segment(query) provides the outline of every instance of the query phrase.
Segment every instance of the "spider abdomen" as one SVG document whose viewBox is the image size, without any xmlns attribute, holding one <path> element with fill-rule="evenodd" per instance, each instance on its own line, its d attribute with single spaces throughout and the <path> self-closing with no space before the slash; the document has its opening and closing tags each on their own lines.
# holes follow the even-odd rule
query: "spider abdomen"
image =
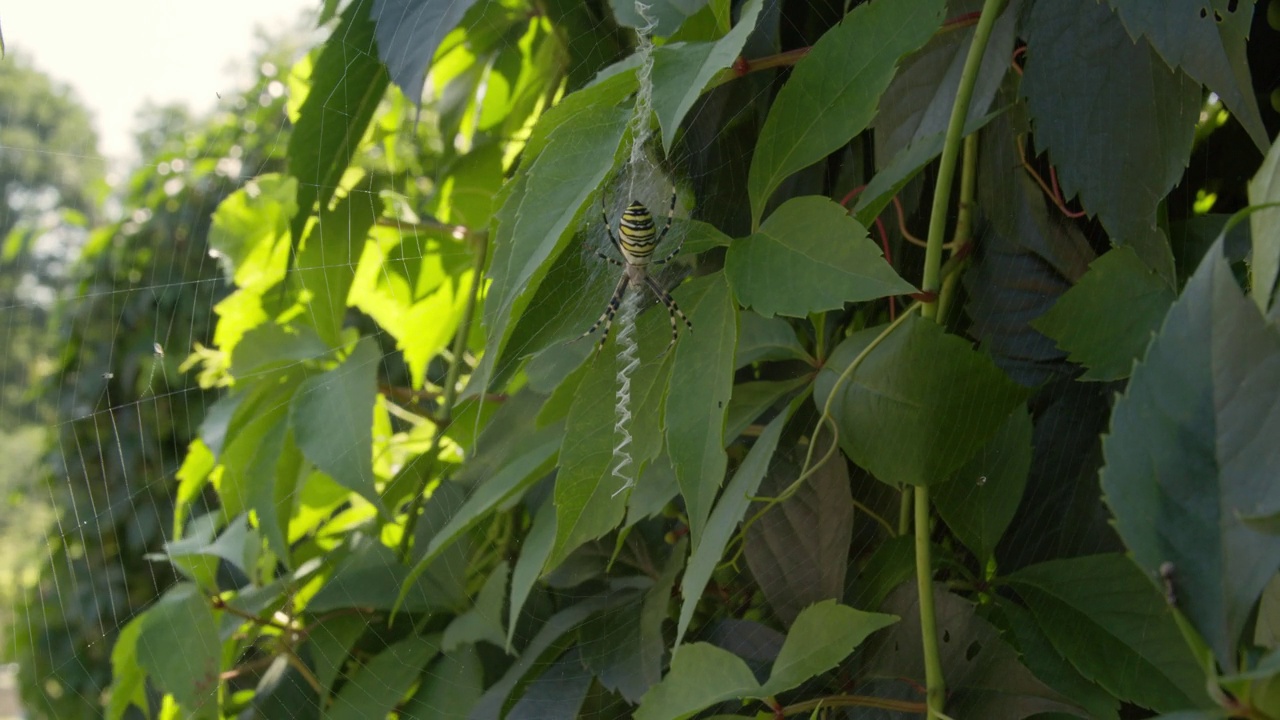
<svg viewBox="0 0 1280 720">
<path fill-rule="evenodd" d="M 638 201 L 634 201 L 623 211 L 619 224 L 619 230 L 621 250 L 630 264 L 643 265 L 647 264 L 657 245 L 655 226 L 651 213 L 646 206 Z"/>
</svg>

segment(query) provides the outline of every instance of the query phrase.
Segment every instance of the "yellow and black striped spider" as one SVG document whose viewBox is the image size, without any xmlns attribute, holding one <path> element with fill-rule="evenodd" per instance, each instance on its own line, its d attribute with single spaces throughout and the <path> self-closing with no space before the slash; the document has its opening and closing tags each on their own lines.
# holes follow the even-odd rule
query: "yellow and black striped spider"
<svg viewBox="0 0 1280 720">
<path fill-rule="evenodd" d="M 668 350 L 678 339 L 677 315 L 692 332 L 692 324 L 673 299 L 648 273 L 648 265 L 663 265 L 675 257 L 682 248 L 683 240 L 663 259 L 651 262 L 651 257 L 659 243 L 664 239 L 671 227 L 677 196 L 673 191 L 666 223 L 660 233 L 656 233 L 652 215 L 645 205 L 635 200 L 623 211 L 618 228 L 618 238 L 614 234 L 605 209 L 603 192 L 601 196 L 601 216 L 610 241 L 623 257 L 622 262 L 597 251 L 597 255 L 610 263 L 623 268 L 623 272 L 605 311 L 590 328 L 575 340 L 579 340 L 593 333 L 603 322 L 604 330 L 597 349 L 603 348 L 608 338 L 612 322 L 628 287 L 647 287 L 667 307 L 673 335 Z"/>
</svg>

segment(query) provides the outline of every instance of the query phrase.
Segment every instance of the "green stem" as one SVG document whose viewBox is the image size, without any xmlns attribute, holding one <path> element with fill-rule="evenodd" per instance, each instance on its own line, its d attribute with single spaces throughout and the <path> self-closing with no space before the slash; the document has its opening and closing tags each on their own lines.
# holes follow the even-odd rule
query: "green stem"
<svg viewBox="0 0 1280 720">
<path fill-rule="evenodd" d="M 985 0 L 963 68 L 945 137 L 931 211 L 921 288 L 926 294 L 940 291 L 942 277 L 942 255 L 953 180 L 967 116 L 982 58 L 994 24 L 1004 4 L 1004 0 Z M 945 707 L 945 681 L 942 673 L 933 588 L 929 522 L 930 512 L 929 492 L 927 487 L 916 487 L 914 494 L 916 568 L 926 682 L 927 720 L 939 720 Z M 922 309 L 922 315 L 938 320 L 939 302 L 928 302 Z"/>
<path fill-rule="evenodd" d="M 471 282 L 463 315 L 455 336 L 452 348 L 452 357 L 446 376 L 437 427 L 428 450 L 423 457 L 432 466 L 422 472 L 421 479 L 413 493 L 398 551 L 402 560 L 407 560 L 416 526 L 425 499 L 424 495 L 427 484 L 434 474 L 434 466 L 441 442 L 453 419 L 454 405 L 456 401 L 458 380 L 475 312 L 480 285 L 483 277 L 487 251 L 487 243 L 484 238 L 478 238 L 475 244 L 476 248 Z"/>
<path fill-rule="evenodd" d="M 913 494 L 910 488 L 904 487 L 901 491 L 898 525 L 898 536 L 906 535 L 911 526 L 912 499 Z"/>
</svg>

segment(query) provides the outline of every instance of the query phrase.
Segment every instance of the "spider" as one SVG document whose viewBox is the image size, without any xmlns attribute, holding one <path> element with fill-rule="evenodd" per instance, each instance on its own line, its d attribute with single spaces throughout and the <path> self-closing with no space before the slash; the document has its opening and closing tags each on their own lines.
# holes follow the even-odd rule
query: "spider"
<svg viewBox="0 0 1280 720">
<path fill-rule="evenodd" d="M 677 196 L 673 191 L 665 225 L 655 238 L 655 227 L 652 215 L 645 205 L 634 199 L 624 211 L 619 221 L 618 238 L 614 234 L 604 206 L 604 193 L 601 193 L 601 216 L 610 241 L 623 257 L 624 263 L 597 251 L 597 255 L 612 264 L 624 269 L 606 309 L 590 328 L 575 340 L 579 340 L 591 334 L 603 323 L 604 330 L 597 349 L 602 349 L 608 338 L 612 322 L 628 287 L 648 287 L 667 308 L 671 322 L 672 336 L 668 349 L 678 340 L 677 315 L 692 332 L 692 324 L 673 299 L 648 273 L 648 265 L 664 265 L 676 256 L 682 248 L 683 240 L 665 258 L 651 262 L 651 255 L 665 237 L 671 227 Z"/>
</svg>

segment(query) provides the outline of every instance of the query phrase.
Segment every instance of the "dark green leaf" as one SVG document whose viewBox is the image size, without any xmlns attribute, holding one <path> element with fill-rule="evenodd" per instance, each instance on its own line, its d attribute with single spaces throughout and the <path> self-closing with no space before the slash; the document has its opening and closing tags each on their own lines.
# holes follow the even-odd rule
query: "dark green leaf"
<svg viewBox="0 0 1280 720">
<path fill-rule="evenodd" d="M 841 599 L 844 591 L 854 516 L 848 468 L 843 456 L 836 452 L 831 459 L 817 468 L 789 499 L 772 507 L 751 526 L 747 533 L 744 553 L 748 566 L 774 612 L 785 626 L 790 626 L 802 610 L 822 600 Z M 768 497 L 778 496 L 799 476 L 800 468 L 790 459 L 777 458 L 758 491 Z M 822 458 L 832 442 L 828 434 L 821 450 L 815 451 L 815 458 Z M 755 504 L 752 513 L 763 508 Z"/>
<path fill-rule="evenodd" d="M 525 537 L 512 573 L 510 602 L 506 643 L 509 651 L 521 611 L 535 583 L 540 576 L 553 547 L 556 534 L 556 509 L 553 501 L 545 501 L 534 516 L 528 533 Z"/>
<path fill-rule="evenodd" d="M 1162 231 L 1156 227 L 1156 207 L 1181 176 L 1187 164 L 1202 101 L 1200 86 L 1180 71 L 1172 71 L 1144 40 L 1135 44 L 1109 8 L 1091 0 L 1068 0 L 1032 5 L 1027 27 L 1029 52 L 1022 86 L 1034 123 L 1036 148 L 1048 152 L 1056 168 L 1064 197 L 1079 195 L 1085 209 L 1097 215 L 1116 243 L 1132 246 L 1140 258 L 1168 282 L 1173 282 L 1172 255 Z M 1115 127 L 1126 127 L 1129 132 L 1116 134 Z"/>
<path fill-rule="evenodd" d="M 324 715 L 325 720 L 384 720 L 392 710 L 400 704 L 426 665 L 439 651 L 437 638 L 414 635 L 386 648 L 355 673 L 354 678 L 346 683 Z"/>
<path fill-rule="evenodd" d="M 295 245 L 300 242 L 308 220 L 318 207 L 322 210 L 328 206 L 387 87 L 389 74 L 376 55 L 374 21 L 370 18 L 371 0 L 356 0 L 347 7 L 312 68 L 308 92 L 300 108 L 297 122 L 290 133 L 287 153 L 290 174 L 298 180 L 297 211 L 291 224 L 291 233 Z"/>
<path fill-rule="evenodd" d="M 472 646 L 464 646 L 450 653 L 446 653 L 430 665 L 424 674 L 419 689 L 403 708 L 400 717 L 404 720 L 466 720 L 470 710 L 483 693 L 484 673 L 483 662 Z"/>
<path fill-rule="evenodd" d="M 498 720 L 510 694 L 531 671 L 547 667 L 551 662 L 542 656 L 555 649 L 558 642 L 593 614 L 627 602 L 635 597 L 634 591 L 609 594 L 599 593 L 558 612 L 546 621 L 528 644 L 521 648 L 520 656 L 507 670 L 499 680 L 492 684 L 471 711 L 469 717 L 475 720 Z"/>
<path fill-rule="evenodd" d="M 1055 712 L 1084 718 L 1084 712 L 1036 678 L 1018 659 L 1017 653 L 1001 639 L 997 629 L 977 615 L 973 604 L 949 592 L 941 584 L 935 584 L 935 611 L 943 676 L 946 680 L 948 695 L 945 711 L 954 718 L 1024 718 L 1040 713 Z M 923 686 L 924 676 L 917 586 L 909 581 L 892 591 L 883 609 L 910 620 L 896 624 L 889 632 L 876 635 L 869 644 L 865 665 L 871 677 L 913 681 Z"/>
<path fill-rule="evenodd" d="M 332 576 L 319 589 L 308 604 L 308 611 L 319 613 L 343 608 L 358 607 L 385 610 L 396 608 L 408 612 L 455 609 L 453 593 L 437 586 L 432 575 L 419 576 L 413 584 L 406 584 L 408 571 L 392 549 L 375 540 L 358 534 L 348 535 L 349 553 L 340 560 Z"/>
<path fill-rule="evenodd" d="M 662 48 L 654 52 L 653 81 L 653 109 L 660 123 L 664 150 L 669 151 L 681 121 L 709 83 L 719 71 L 730 66 L 738 56 L 748 36 L 754 28 L 762 5 L 762 0 L 749 0 L 741 8 L 738 23 L 731 31 L 715 42 L 681 44 Z M 630 2 L 624 4 L 634 7 Z"/>
<path fill-rule="evenodd" d="M 945 3 L 941 0 L 925 0 L 909 3 L 875 3 L 858 6 L 837 25 L 819 38 L 805 58 L 798 63 L 771 106 L 754 153 L 748 180 L 753 226 L 758 226 L 771 195 L 786 177 L 810 165 L 845 144 L 851 138 L 863 131 L 874 116 L 880 96 L 889 85 L 899 59 L 921 47 L 941 24 Z"/>
<path fill-rule="evenodd" d="M 1027 609 L 997 597 L 998 609 L 993 621 L 1002 626 L 1004 637 L 1019 651 L 1023 663 L 1039 678 L 1066 697 L 1071 698 L 1089 712 L 1089 717 L 1099 720 L 1117 720 L 1119 701 L 1103 689 L 1080 674 L 1053 646 Z"/>
<path fill-rule="evenodd" d="M 1032 440 L 1033 428 L 1030 415 L 1025 406 L 1014 410 L 991 439 L 982 448 L 957 474 L 954 480 L 939 487 L 933 497 L 935 506 L 948 527 L 983 564 L 992 557 L 996 546 L 1013 517 L 1022 498 L 1032 458 Z"/>
<path fill-rule="evenodd" d="M 1225 105 L 1240 122 L 1258 148 L 1265 152 L 1270 143 L 1257 103 L 1246 54 L 1246 47 L 1254 12 L 1255 0 L 1174 0 L 1109 0 L 1135 41 L 1144 36 L 1171 67 L 1179 68 L 1220 97 Z"/>
<path fill-rule="evenodd" d="M 872 125 L 875 129 L 875 153 L 881 168 L 887 159 L 896 157 L 904 148 L 945 132 L 953 107 L 962 69 L 973 39 L 974 27 L 966 26 L 936 34 L 918 51 L 905 58 L 880 102 Z M 1016 34 L 1015 25 L 1023 7 L 1019 0 L 1006 4 L 993 28 L 979 68 L 966 120 L 966 128 L 975 125 L 989 110 L 1003 79 L 1008 72 Z M 947 4 L 947 17 L 956 17 L 981 11 L 983 3 L 978 0 L 951 0 Z"/>
<path fill-rule="evenodd" d="M 729 445 L 734 441 L 765 412 L 796 390 L 809 383 L 809 378 L 802 377 L 791 380 L 746 382 L 735 385 L 732 398 L 727 411 L 725 439 Z"/>
<path fill-rule="evenodd" d="M 487 641 L 499 648 L 505 647 L 506 632 L 503 627 L 502 611 L 507 594 L 507 584 L 510 574 L 510 568 L 505 561 L 499 563 L 490 574 L 476 597 L 474 607 L 455 617 L 445 629 L 440 642 L 440 650 L 450 653 L 460 646 L 477 644 L 481 641 Z"/>
<path fill-rule="evenodd" d="M 381 355 L 374 341 L 367 337 L 362 339 L 342 363 L 328 372 L 310 377 L 302 382 L 290 405 L 290 424 L 296 443 L 308 460 L 342 486 L 356 492 L 380 509 L 381 504 L 374 486 L 372 421 L 377 390 L 376 381 Z"/>
<path fill-rule="evenodd" d="M 840 388 L 831 405 L 842 447 L 852 460 L 888 484 L 932 485 L 949 479 L 992 437 L 1026 393 L 995 367 L 988 358 L 957 336 L 946 334 L 937 323 L 913 315 L 869 353 Z M 815 383 L 815 402 L 823 408 L 837 378 L 883 329 L 878 327 L 860 331 L 837 347 Z"/>
<path fill-rule="evenodd" d="M 216 626 L 209 602 L 194 584 L 182 583 L 173 587 L 147 611 L 136 641 L 137 663 L 160 688 L 173 695 L 189 717 L 215 717 L 217 713 L 221 647 Z"/>
<path fill-rule="evenodd" d="M 1158 592 L 1131 561 L 1121 555 L 1096 555 L 1044 563 L 1023 569 L 1006 578 L 1028 606 L 1046 636 L 1083 676 L 1121 699 L 1164 712 L 1207 704 L 1204 678 Z"/>
<path fill-rule="evenodd" d="M 291 720 L 319 720 L 321 712 L 320 697 L 286 655 L 277 655 L 262 675 L 254 692 L 252 710 L 239 716 L 241 720 L 251 720 L 287 717 Z"/>
<path fill-rule="evenodd" d="M 664 37 L 672 35 L 682 26 L 684 22 L 707 4 L 707 0 L 653 0 L 645 4 L 646 14 L 656 23 L 651 32 L 657 36 Z M 643 28 L 649 23 L 638 13 L 633 0 L 609 0 L 608 3 L 620 25 L 631 28 Z"/>
<path fill-rule="evenodd" d="M 147 710 L 146 685 L 146 671 L 138 664 L 137 651 L 137 640 L 146 619 L 146 614 L 136 617 L 125 625 L 117 636 L 111 651 L 111 665 L 112 681 L 110 697 L 106 709 L 106 717 L 110 720 L 121 720 L 130 706 L 134 706 L 139 710 Z"/>
<path fill-rule="evenodd" d="M 1102 486 L 1120 534 L 1139 566 L 1156 579 L 1163 563 L 1173 562 L 1179 607 L 1212 648 L 1224 669 L 1235 670 L 1237 642 L 1254 602 L 1280 566 L 1280 537 L 1261 534 L 1245 524 L 1241 517 L 1266 515 L 1280 509 L 1280 482 L 1276 484 L 1273 469 L 1280 466 L 1280 407 L 1274 400 L 1280 389 L 1280 334 L 1240 292 L 1218 244 L 1211 249 L 1173 307 L 1113 411 L 1110 432 L 1103 443 L 1106 465 L 1102 472 Z"/>
<path fill-rule="evenodd" d="M 580 641 L 583 664 L 597 676 L 604 687 L 620 694 L 630 702 L 639 702 L 644 693 L 661 679 L 664 649 L 662 626 L 667 615 L 676 576 L 683 568 L 687 553 L 687 539 L 682 539 L 673 548 L 659 578 L 643 597 L 595 616 L 583 625 Z"/>
<path fill-rule="evenodd" d="M 317 621 L 308 635 L 306 648 L 316 680 L 327 691 L 342 672 L 354 643 L 368 627 L 367 621 L 361 616 L 352 614 L 334 614 Z"/>
<path fill-rule="evenodd" d="M 739 315 L 740 320 L 739 335 L 735 359 L 735 369 L 757 362 L 773 360 L 802 360 L 808 362 L 814 362 L 797 339 L 795 331 L 785 319 L 775 317 L 767 318 L 751 312 L 744 312 Z"/>
<path fill-rule="evenodd" d="M 723 272 L 692 280 L 673 294 L 693 323 L 695 331 L 684 335 L 677 344 L 665 412 L 667 447 L 687 507 L 693 543 L 698 544 L 716 492 L 723 481 L 727 465 L 723 436 L 726 408 L 731 398 L 734 358 L 737 336 L 737 313 Z"/>
<path fill-rule="evenodd" d="M 503 720 L 576 720 L 593 680 L 592 675 L 584 670 L 580 647 L 570 649 L 527 685 L 520 698 L 505 716 Z"/>
<path fill-rule="evenodd" d="M 1265 313 L 1274 301 L 1277 290 L 1277 280 L 1280 276 L 1280 206 L 1256 211 L 1250 215 L 1252 250 L 1250 269 L 1252 276 L 1251 295 L 1260 309 Z M 1248 184 L 1249 201 L 1253 205 L 1280 202 L 1280 148 L 1280 142 L 1272 146 L 1259 170 Z"/>
<path fill-rule="evenodd" d="M 767 317 L 781 314 L 793 317 L 806 317 L 812 313 L 842 308 L 845 302 L 856 302 L 914 292 L 915 288 L 901 278 L 884 259 L 880 249 L 868 236 L 866 228 L 849 216 L 844 208 L 825 197 L 805 196 L 790 199 L 772 213 L 757 232 L 732 244 L 726 255 L 725 272 L 740 303 Z"/>
<path fill-rule="evenodd" d="M 373 0 L 371 13 L 377 41 L 378 56 L 386 66 L 392 80 L 412 103 L 420 105 L 427 69 L 444 37 L 460 22 L 475 0 L 451 0 L 447 2 L 434 2 L 430 0 Z"/>
<path fill-rule="evenodd" d="M 704 590 L 731 537 L 768 469 L 783 428 L 798 404 L 794 401 L 786 411 L 775 417 L 763 431 L 748 453 L 710 515 L 705 533 L 697 540 L 681 583 L 681 595 L 684 599 L 677 626 L 676 646 L 679 646 Z"/>
<path fill-rule="evenodd" d="M 1141 357 L 1175 297 L 1173 289 L 1141 260 L 1130 247 L 1118 247 L 1106 253 L 1093 262 L 1078 284 L 1062 296 L 1049 311 L 1032 322 L 1033 327 L 1055 340 L 1059 348 L 1070 352 L 1068 359 L 1085 366 L 1088 370 L 1080 379 L 1106 381 L 1128 378 L 1135 361 Z"/>
</svg>

